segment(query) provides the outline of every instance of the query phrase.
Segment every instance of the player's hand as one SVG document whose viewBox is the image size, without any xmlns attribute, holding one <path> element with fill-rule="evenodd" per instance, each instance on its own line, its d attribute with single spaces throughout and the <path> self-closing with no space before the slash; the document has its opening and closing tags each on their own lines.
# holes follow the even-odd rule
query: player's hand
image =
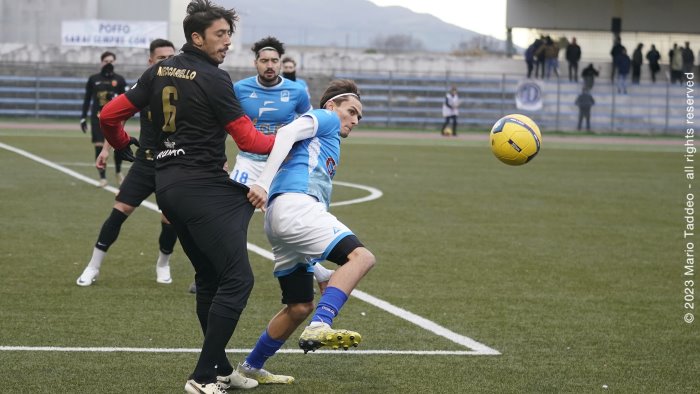
<svg viewBox="0 0 700 394">
<path fill-rule="evenodd" d="M 139 140 L 134 137 L 130 137 L 129 144 L 122 149 L 118 150 L 115 149 L 114 154 L 115 152 L 115 157 L 119 158 L 125 161 L 133 162 L 136 159 L 131 149 L 131 145 L 136 145 L 134 146 L 140 147 Z"/>
<path fill-rule="evenodd" d="M 86 133 L 87 131 L 87 122 L 86 118 L 81 118 L 80 121 L 80 126 L 83 133 Z"/>
<path fill-rule="evenodd" d="M 223 169 L 228 173 L 229 173 L 229 169 L 228 162 L 227 160 L 224 164 Z"/>
<path fill-rule="evenodd" d="M 100 153 L 97 157 L 95 163 L 95 167 L 98 169 L 105 169 L 107 165 L 107 160 L 110 154 L 109 149 L 110 148 L 103 147 L 103 148 Z"/>
<path fill-rule="evenodd" d="M 254 184 L 250 188 L 247 196 L 250 202 L 255 208 L 258 208 L 265 212 L 265 204 L 267 200 L 267 192 L 263 188 L 258 185 Z"/>
</svg>

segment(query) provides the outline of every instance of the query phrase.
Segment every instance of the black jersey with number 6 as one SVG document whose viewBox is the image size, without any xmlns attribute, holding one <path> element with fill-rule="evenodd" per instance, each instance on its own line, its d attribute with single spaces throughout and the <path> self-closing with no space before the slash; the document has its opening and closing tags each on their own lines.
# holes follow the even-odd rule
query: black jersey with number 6
<svg viewBox="0 0 700 394">
<path fill-rule="evenodd" d="M 218 64 L 203 52 L 189 44 L 184 44 L 181 54 L 165 60 L 149 68 L 139 79 L 136 85 L 126 93 L 126 97 L 138 108 L 150 105 L 152 124 L 155 132 L 159 134 L 159 143 L 156 158 L 156 191 L 164 190 L 177 181 L 201 180 L 228 176 L 223 168 L 226 159 L 225 150 L 226 131 L 223 126 L 245 115 L 234 93 L 232 82 L 227 72 L 218 68 Z"/>
</svg>

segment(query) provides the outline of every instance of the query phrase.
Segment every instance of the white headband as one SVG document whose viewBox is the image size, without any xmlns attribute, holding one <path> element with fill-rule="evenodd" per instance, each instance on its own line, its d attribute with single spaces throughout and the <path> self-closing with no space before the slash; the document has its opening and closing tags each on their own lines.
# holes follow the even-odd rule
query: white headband
<svg viewBox="0 0 700 394">
<path fill-rule="evenodd" d="M 257 55 L 258 54 L 263 51 L 266 50 L 272 50 L 277 51 L 277 49 L 273 47 L 267 46 L 265 47 L 264 47 L 257 51 Z"/>
<path fill-rule="evenodd" d="M 353 96 L 359 99 L 359 97 L 357 94 L 349 92 L 345 93 L 342 93 L 335 96 L 334 96 L 326 101 L 326 104 L 328 101 L 332 101 L 338 98 L 345 96 Z"/>
</svg>

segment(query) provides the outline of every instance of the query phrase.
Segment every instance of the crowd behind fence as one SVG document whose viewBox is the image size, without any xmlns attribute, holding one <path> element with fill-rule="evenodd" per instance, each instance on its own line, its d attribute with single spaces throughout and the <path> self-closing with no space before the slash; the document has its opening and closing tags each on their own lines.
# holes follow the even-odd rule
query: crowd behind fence
<svg viewBox="0 0 700 394">
<path fill-rule="evenodd" d="M 308 71 L 303 77 L 308 81 L 314 102 L 331 78 L 348 78 L 356 81 L 361 89 L 364 107 L 363 126 L 438 130 L 442 122 L 441 105 L 447 91 L 452 85 L 456 86 L 461 100 L 459 125 L 463 130 L 476 129 L 488 129 L 499 117 L 512 113 L 522 113 L 532 117 L 544 131 L 577 132 L 578 111 L 575 101 L 582 88 L 582 82 L 574 83 L 565 78 L 555 78 L 537 83 L 541 90 L 541 110 L 528 110 L 516 106 L 516 94 L 525 79 L 519 75 L 486 73 L 457 75 L 450 74 L 425 76 L 393 73 L 354 73 L 350 72 L 318 73 Z M 687 101 L 694 93 L 694 81 L 685 77 L 681 84 L 672 85 L 663 80 L 653 83 L 646 81 L 630 86 L 626 95 L 618 93 L 610 78 L 603 75 L 597 79 L 591 92 L 595 100 L 591 118 L 591 131 L 598 133 L 668 134 L 685 134 Z M 63 118 L 79 118 L 87 77 L 94 72 L 93 68 L 42 64 L 6 65 L 0 66 L 0 116 L 8 117 Z M 124 67 L 117 70 L 132 84 L 143 71 L 143 67 Z M 250 69 L 229 69 L 233 81 L 251 75 Z"/>
</svg>

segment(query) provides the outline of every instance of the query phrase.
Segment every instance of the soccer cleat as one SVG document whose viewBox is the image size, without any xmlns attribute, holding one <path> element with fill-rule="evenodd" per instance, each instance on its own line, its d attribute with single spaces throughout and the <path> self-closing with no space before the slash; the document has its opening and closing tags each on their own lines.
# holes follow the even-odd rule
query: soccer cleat
<svg viewBox="0 0 700 394">
<path fill-rule="evenodd" d="M 245 364 L 239 364 L 237 370 L 241 375 L 250 379 L 254 379 L 260 384 L 292 384 L 294 381 L 294 377 L 290 376 L 282 375 L 277 375 L 273 374 L 266 370 L 261 368 L 255 368 L 251 367 L 244 363 Z"/>
<path fill-rule="evenodd" d="M 116 176 L 117 184 L 120 185 L 122 184 L 124 180 L 124 176 L 120 173 L 116 173 Z"/>
<path fill-rule="evenodd" d="M 224 387 L 217 383 L 212 383 L 204 384 L 198 383 L 192 379 L 191 379 L 186 382 L 185 388 L 185 392 L 192 394 L 228 394 L 224 388 Z"/>
<path fill-rule="evenodd" d="M 196 294 L 196 282 L 192 282 L 189 288 L 189 293 Z"/>
<path fill-rule="evenodd" d="M 163 267 L 156 266 L 156 271 L 157 277 L 156 282 L 162 284 L 168 284 L 172 283 L 172 279 L 170 273 L 170 266 L 168 265 Z"/>
<path fill-rule="evenodd" d="M 238 372 L 239 371 L 234 370 L 230 375 L 226 376 L 217 376 L 217 384 L 223 389 L 227 389 L 231 388 L 238 389 L 250 389 L 258 386 L 260 384 L 256 380 L 247 378 Z"/>
<path fill-rule="evenodd" d="M 307 326 L 301 335 L 299 341 L 299 347 L 304 351 L 305 355 L 309 351 L 314 351 L 321 347 L 329 347 L 335 350 L 340 348 L 347 350 L 351 347 L 357 347 L 361 341 L 361 335 L 357 332 L 346 330 L 338 330 L 334 329 L 325 323 Z"/>
<path fill-rule="evenodd" d="M 99 270 L 88 266 L 84 270 L 80 277 L 77 279 L 76 284 L 80 286 L 85 287 L 92 285 L 96 280 L 99 275 Z"/>
<path fill-rule="evenodd" d="M 97 187 L 99 188 L 103 188 L 107 186 L 108 184 L 107 180 L 103 178 L 99 180 Z"/>
</svg>

